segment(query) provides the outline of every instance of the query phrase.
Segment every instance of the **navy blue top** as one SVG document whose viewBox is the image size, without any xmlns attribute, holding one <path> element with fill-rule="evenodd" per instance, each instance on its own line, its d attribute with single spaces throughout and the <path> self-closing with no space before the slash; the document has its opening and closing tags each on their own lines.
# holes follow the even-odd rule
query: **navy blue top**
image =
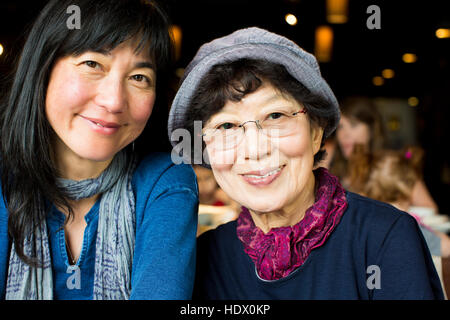
<svg viewBox="0 0 450 320">
<path fill-rule="evenodd" d="M 198 200 L 198 190 L 195 173 L 189 165 L 173 165 L 169 154 L 153 153 L 143 159 L 139 164 L 132 178 L 132 185 L 136 199 L 136 233 L 131 282 L 131 299 L 190 299 L 192 294 L 195 266 L 195 253 Z M 54 282 L 54 299 L 93 299 L 93 282 L 95 263 L 95 250 L 98 222 L 99 199 L 84 218 L 87 224 L 84 234 L 81 254 L 77 262 L 81 273 L 81 282 L 80 289 L 66 286 L 67 280 L 73 273 L 67 273 L 68 262 L 63 225 L 66 216 L 54 207 L 47 218 Z M 10 240 L 7 233 L 7 212 L 2 196 L 0 199 L 0 298 L 4 299 L 6 285 Z"/>
<path fill-rule="evenodd" d="M 235 220 L 201 235 L 198 240 L 196 283 L 194 289 L 194 299 L 291 299 L 319 299 L 323 300 L 340 299 L 443 299 L 443 294 L 439 279 L 426 244 L 414 218 L 404 212 L 400 211 L 389 205 L 346 191 L 348 206 L 341 220 L 324 245 L 313 250 L 303 265 L 284 278 L 272 281 L 266 281 L 259 278 L 252 260 L 244 251 L 242 242 L 237 238 Z"/>
</svg>

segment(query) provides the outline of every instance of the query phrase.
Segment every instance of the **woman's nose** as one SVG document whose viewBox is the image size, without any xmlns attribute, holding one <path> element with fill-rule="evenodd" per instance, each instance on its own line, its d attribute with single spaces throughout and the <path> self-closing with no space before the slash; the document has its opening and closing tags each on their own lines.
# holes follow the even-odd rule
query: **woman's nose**
<svg viewBox="0 0 450 320">
<path fill-rule="evenodd" d="M 121 78 L 110 75 L 107 77 L 105 77 L 97 88 L 97 94 L 95 102 L 99 106 L 105 108 L 108 112 L 113 113 L 121 113 L 126 107 L 127 102 L 126 98 L 126 94 L 123 82 Z"/>
<path fill-rule="evenodd" d="M 255 123 L 252 124 L 248 123 L 245 127 L 244 137 L 241 143 L 241 147 L 239 151 L 243 157 L 247 160 L 258 160 L 270 154 L 271 145 L 270 140 L 267 136 L 265 136 Z"/>
</svg>

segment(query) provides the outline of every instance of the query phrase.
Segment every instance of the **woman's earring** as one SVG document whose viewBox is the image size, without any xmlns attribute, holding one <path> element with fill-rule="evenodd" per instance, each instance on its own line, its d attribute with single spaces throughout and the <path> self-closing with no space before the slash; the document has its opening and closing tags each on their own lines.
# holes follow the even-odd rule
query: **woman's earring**
<svg viewBox="0 0 450 320">
<path fill-rule="evenodd" d="M 135 151 L 135 141 L 133 141 L 132 144 L 132 153 L 136 152 Z"/>
</svg>

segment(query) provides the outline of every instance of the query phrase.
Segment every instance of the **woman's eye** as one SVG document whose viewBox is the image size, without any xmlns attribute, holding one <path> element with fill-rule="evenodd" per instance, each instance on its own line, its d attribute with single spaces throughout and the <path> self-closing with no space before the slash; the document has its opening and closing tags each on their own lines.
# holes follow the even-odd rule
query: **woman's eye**
<svg viewBox="0 0 450 320">
<path fill-rule="evenodd" d="M 235 126 L 234 124 L 230 123 L 226 122 L 228 123 L 224 123 L 218 126 L 217 129 L 224 130 L 228 130 L 234 128 Z"/>
<path fill-rule="evenodd" d="M 275 120 L 279 119 L 285 115 L 283 113 L 275 112 L 270 114 L 269 114 L 267 118 L 271 120 Z"/>
<path fill-rule="evenodd" d="M 148 87 L 153 86 L 152 80 L 148 77 L 144 75 L 140 74 L 138 74 L 130 77 L 130 79 L 137 82 L 139 86 L 143 86 Z"/>
<path fill-rule="evenodd" d="M 149 82 L 149 80 L 146 76 L 142 75 L 133 75 L 131 78 L 136 81 L 140 82 L 144 81 Z"/>
<path fill-rule="evenodd" d="M 98 63 L 94 61 L 89 60 L 87 61 L 82 62 L 87 66 L 91 68 L 95 68 L 94 69 L 100 66 L 99 65 Z"/>
</svg>

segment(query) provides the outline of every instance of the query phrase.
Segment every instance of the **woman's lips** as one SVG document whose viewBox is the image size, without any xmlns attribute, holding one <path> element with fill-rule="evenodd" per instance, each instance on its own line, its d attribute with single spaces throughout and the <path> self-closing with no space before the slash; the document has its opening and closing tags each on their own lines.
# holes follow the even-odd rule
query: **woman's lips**
<svg viewBox="0 0 450 320">
<path fill-rule="evenodd" d="M 114 134 L 116 132 L 120 129 L 121 125 L 117 123 L 113 122 L 109 122 L 99 119 L 87 117 L 80 115 L 80 117 L 87 121 L 90 125 L 90 126 L 95 132 L 108 135 Z"/>
<path fill-rule="evenodd" d="M 241 174 L 242 178 L 248 183 L 254 186 L 266 186 L 270 184 L 281 175 L 282 171 L 283 170 L 285 166 L 283 166 L 273 169 L 268 169 L 256 171 L 246 172 L 245 174 Z"/>
</svg>

